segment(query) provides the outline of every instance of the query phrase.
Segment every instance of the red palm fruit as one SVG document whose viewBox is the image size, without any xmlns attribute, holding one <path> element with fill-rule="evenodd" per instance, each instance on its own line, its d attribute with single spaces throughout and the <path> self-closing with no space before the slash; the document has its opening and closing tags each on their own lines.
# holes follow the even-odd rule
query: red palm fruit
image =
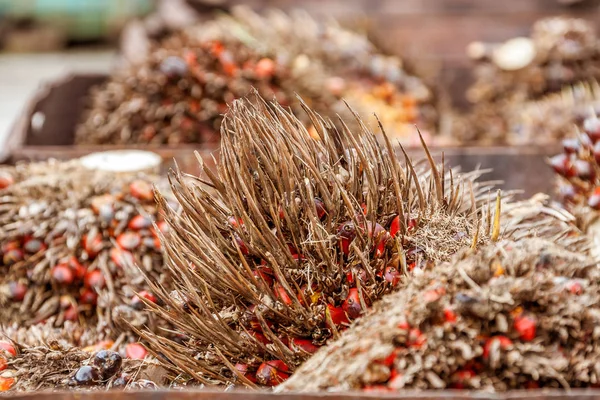
<svg viewBox="0 0 600 400">
<path fill-rule="evenodd" d="M 389 238 L 389 234 L 381 225 L 376 223 L 373 228 L 373 224 L 369 221 L 367 223 L 368 233 L 369 237 L 373 240 L 373 246 L 372 250 L 375 250 L 375 256 L 381 256 L 384 252 L 386 243 Z"/>
<path fill-rule="evenodd" d="M 236 217 L 230 216 L 227 221 L 230 226 L 234 228 L 238 228 L 241 225 L 243 225 L 243 222 L 240 217 L 240 219 L 238 219 L 234 218 Z M 160 221 L 164 223 L 166 222 L 162 221 Z"/>
<path fill-rule="evenodd" d="M 592 208 L 596 210 L 600 210 L 600 187 L 596 187 L 591 195 L 588 200 L 588 205 Z"/>
<path fill-rule="evenodd" d="M 169 226 L 167 222 L 165 221 L 160 221 L 155 223 L 159 231 L 164 235 L 166 235 L 169 231 Z M 158 235 L 153 226 L 151 229 L 151 230 L 154 236 L 158 237 Z"/>
<path fill-rule="evenodd" d="M 314 354 L 315 353 L 319 350 L 320 346 L 317 346 L 313 344 L 311 340 L 305 339 L 292 338 L 289 343 L 289 348 L 293 351 L 297 349 L 300 349 L 310 354 Z"/>
<path fill-rule="evenodd" d="M 24 258 L 24 252 L 20 249 L 11 249 L 4 253 L 3 257 L 3 261 L 4 265 L 8 265 L 6 266 L 12 265 L 23 260 Z"/>
<path fill-rule="evenodd" d="M 413 231 L 417 226 L 417 221 L 418 220 L 410 218 L 408 222 L 408 226 L 407 228 L 409 232 Z"/>
<path fill-rule="evenodd" d="M 444 318 L 446 322 L 453 323 L 457 321 L 457 316 L 453 309 L 452 308 L 448 306 L 449 307 L 444 308 Z"/>
<path fill-rule="evenodd" d="M 349 253 L 349 248 L 351 243 L 356 236 L 356 231 L 355 226 L 353 222 L 344 222 L 338 229 L 338 240 L 339 240 L 342 252 L 347 256 Z"/>
<path fill-rule="evenodd" d="M 64 319 L 67 321 L 75 321 L 77 320 L 79 315 L 78 312 L 77 308 L 75 306 L 71 305 L 64 312 Z"/>
<path fill-rule="evenodd" d="M 489 354 L 492 344 L 496 342 L 499 342 L 500 346 L 501 349 L 505 350 L 512 346 L 513 342 L 507 337 L 502 335 L 496 335 L 498 336 L 494 336 L 487 339 L 484 345 L 483 354 L 483 358 L 486 359 L 489 357 Z"/>
<path fill-rule="evenodd" d="M 115 197 L 109 194 L 106 194 L 93 197 L 90 202 L 90 205 L 93 211 L 98 215 L 108 213 L 110 210 L 111 214 L 114 208 L 114 204 L 116 200 Z"/>
<path fill-rule="evenodd" d="M 131 301 L 131 305 L 135 308 L 138 309 L 143 307 L 144 303 L 142 300 L 142 298 L 152 303 L 156 303 L 158 301 L 157 300 L 156 296 L 152 293 L 148 291 L 144 290 L 143 290 L 133 297 Z"/>
<path fill-rule="evenodd" d="M 267 386 L 276 386 L 280 384 L 290 377 L 289 373 L 287 373 L 289 370 L 288 366 L 282 361 L 278 360 L 273 360 L 262 363 L 259 367 L 256 373 L 257 382 L 262 385 Z"/>
<path fill-rule="evenodd" d="M 11 300 L 16 301 L 21 301 L 23 300 L 28 289 L 28 287 L 22 283 L 18 282 L 10 282 L 8 285 L 9 293 Z"/>
<path fill-rule="evenodd" d="M 384 279 L 388 282 L 393 286 L 396 286 L 400 281 L 402 276 L 400 272 L 394 267 L 393 266 L 389 266 L 385 268 L 384 273 Z"/>
<path fill-rule="evenodd" d="M 579 160 L 575 160 L 572 166 L 573 174 L 579 178 L 583 180 L 594 180 L 595 172 L 590 162 L 583 160 Z"/>
<path fill-rule="evenodd" d="M 117 267 L 123 268 L 127 265 L 134 265 L 134 259 L 133 255 L 130 251 L 124 250 L 118 247 L 113 247 L 110 252 L 110 257 Z"/>
<path fill-rule="evenodd" d="M 141 215 L 137 215 L 131 219 L 128 224 L 128 228 L 134 230 L 147 229 L 151 227 L 152 225 L 152 220 L 149 218 L 145 216 Z"/>
<path fill-rule="evenodd" d="M 142 201 L 153 201 L 153 192 L 151 184 L 143 180 L 136 180 L 131 183 L 129 188 L 131 195 Z"/>
<path fill-rule="evenodd" d="M 87 268 L 80 263 L 77 259 L 76 257 L 72 257 L 68 259 L 67 264 L 72 271 L 73 271 L 74 275 L 77 280 L 80 280 L 84 278 L 87 271 Z"/>
<path fill-rule="evenodd" d="M 91 305 L 96 305 L 98 296 L 96 292 L 93 290 L 88 288 L 84 288 L 81 293 L 79 297 L 79 302 L 80 304 Z"/>
<path fill-rule="evenodd" d="M 235 369 L 247 379 L 254 383 L 256 383 L 256 378 L 254 373 L 250 372 L 247 364 L 238 363 L 235 365 Z"/>
<path fill-rule="evenodd" d="M 452 375 L 452 379 L 453 383 L 449 387 L 453 389 L 465 389 L 468 385 L 468 381 L 476 376 L 475 372 L 469 369 L 462 369 L 457 371 Z"/>
<path fill-rule="evenodd" d="M 271 344 L 272 342 L 262 333 L 258 331 L 248 331 L 250 335 L 251 336 L 256 340 L 261 343 L 265 345 Z M 263 330 L 262 329 L 262 328 L 259 329 Z M 259 326 L 260 327 L 260 323 Z"/>
<path fill-rule="evenodd" d="M 397 216 L 393 218 L 390 224 L 389 232 L 392 237 L 396 236 L 396 235 L 400 230 L 400 218 L 401 217 Z"/>
<path fill-rule="evenodd" d="M 562 176 L 568 176 L 570 168 L 570 162 L 569 157 L 565 154 L 559 154 L 550 158 L 549 162 L 551 166 L 555 172 Z"/>
<path fill-rule="evenodd" d="M 246 244 L 245 243 L 237 233 L 235 235 L 234 233 L 234 238 L 235 242 L 239 248 L 240 252 L 241 250 L 242 255 L 246 256 L 249 254 L 249 250 Z"/>
<path fill-rule="evenodd" d="M 344 324 L 349 322 L 348 318 L 342 307 L 336 307 L 330 304 L 327 304 L 327 311 L 330 315 L 331 319 L 335 325 L 339 325 Z"/>
<path fill-rule="evenodd" d="M 408 332 L 410 329 L 410 325 L 406 320 L 404 321 L 403 321 L 398 324 L 398 328 L 400 329 Z"/>
<path fill-rule="evenodd" d="M 12 377 L 4 377 L 0 376 L 0 392 L 4 392 L 10 390 L 14 385 L 16 381 L 16 379 Z"/>
<path fill-rule="evenodd" d="M 567 282 L 565 286 L 566 289 L 572 294 L 576 295 L 580 295 L 583 293 L 583 289 L 582 284 L 576 281 L 572 280 L 568 282 Z"/>
<path fill-rule="evenodd" d="M 101 235 L 97 233 L 92 235 L 83 235 L 83 247 L 90 257 L 94 257 L 102 250 L 103 244 Z"/>
<path fill-rule="evenodd" d="M 350 319 L 355 319 L 359 317 L 363 310 L 361 305 L 359 293 L 357 288 L 350 288 L 349 292 L 347 297 L 343 303 L 342 306 L 343 311 L 347 314 Z"/>
<path fill-rule="evenodd" d="M 279 300 L 286 305 L 290 306 L 292 303 L 292 301 L 290 297 L 284 288 L 278 283 L 274 283 L 273 288 L 274 293 L 277 299 Z"/>
<path fill-rule="evenodd" d="M 263 58 L 258 61 L 254 69 L 255 76 L 259 79 L 265 79 L 270 78 L 274 75 L 276 67 L 275 63 L 272 59 L 268 58 Z"/>
<path fill-rule="evenodd" d="M 273 272 L 271 268 L 261 266 L 254 270 L 253 273 L 255 277 L 259 282 L 260 283 L 261 281 L 261 277 L 264 282 L 266 284 L 270 287 L 272 287 L 274 282 L 273 277 Z"/>
<path fill-rule="evenodd" d="M 148 354 L 148 352 L 144 346 L 142 344 L 138 343 L 130 343 L 126 345 L 125 350 L 125 354 L 127 358 L 137 360 L 142 360 L 146 358 Z"/>
<path fill-rule="evenodd" d="M 521 340 L 525 341 L 529 341 L 533 340 L 536 336 L 536 326 L 537 324 L 535 319 L 529 316 L 519 316 L 514 319 L 514 325 L 513 323 L 514 328 L 518 333 Z"/>
<path fill-rule="evenodd" d="M 34 254 L 46 249 L 47 247 L 43 242 L 42 240 L 34 238 L 29 238 L 24 241 L 23 248 L 26 252 L 33 254 Z"/>
<path fill-rule="evenodd" d="M 12 240 L 2 244 L 1 251 L 2 253 L 6 253 L 14 249 L 20 249 L 21 247 L 21 242 L 18 240 Z"/>
<path fill-rule="evenodd" d="M 600 138 L 600 120 L 596 117 L 590 117 L 585 119 L 583 124 L 583 128 L 585 132 L 592 142 L 597 142 Z"/>
<path fill-rule="evenodd" d="M 84 284 L 87 288 L 99 290 L 105 286 L 105 278 L 100 270 L 96 269 L 97 270 L 88 271 L 84 278 Z"/>
<path fill-rule="evenodd" d="M 346 275 L 347 281 L 350 286 L 356 286 L 356 280 L 358 277 L 358 280 L 362 283 L 366 283 L 368 278 L 367 279 L 367 274 L 364 268 L 358 267 L 356 267 L 352 269 L 353 270 L 347 272 Z"/>
<path fill-rule="evenodd" d="M 407 345 L 411 347 L 416 348 L 420 348 L 427 342 L 426 337 L 418 328 L 414 328 L 409 330 Z"/>
<path fill-rule="evenodd" d="M 53 267 L 51 271 L 51 276 L 54 281 L 60 284 L 69 285 L 73 283 L 74 279 L 74 274 L 72 270 L 65 264 L 60 264 Z"/>
<path fill-rule="evenodd" d="M 327 213 L 324 202 L 319 198 L 315 197 L 314 200 L 315 207 L 317 214 L 318 218 L 322 220 L 326 215 Z"/>
<path fill-rule="evenodd" d="M 8 187 L 14 184 L 14 178 L 9 173 L 5 172 L 1 172 L 0 175 L 0 190 Z"/>
<path fill-rule="evenodd" d="M 121 249 L 130 251 L 136 249 L 141 243 L 141 237 L 139 233 L 130 231 L 128 231 L 119 235 L 116 240 L 117 243 Z"/>
<path fill-rule="evenodd" d="M 570 138 L 568 139 L 564 139 L 562 142 L 563 148 L 565 153 L 570 154 L 575 154 L 579 151 L 580 147 L 580 141 L 574 138 Z"/>
<path fill-rule="evenodd" d="M 8 361 L 6 357 L 4 355 L 0 354 L 0 372 L 4 371 L 7 367 L 8 365 Z"/>
<path fill-rule="evenodd" d="M 7 357 L 16 357 L 17 353 L 16 349 L 12 342 L 4 340 L 0 340 L 0 354 L 4 354 Z"/>
</svg>

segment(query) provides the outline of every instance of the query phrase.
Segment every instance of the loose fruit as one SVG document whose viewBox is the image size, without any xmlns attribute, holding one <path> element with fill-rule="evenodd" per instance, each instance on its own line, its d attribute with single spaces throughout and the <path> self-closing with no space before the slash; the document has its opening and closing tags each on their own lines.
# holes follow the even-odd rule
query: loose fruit
<svg viewBox="0 0 600 400">
<path fill-rule="evenodd" d="M 105 278 L 100 270 L 93 270 L 87 272 L 84 278 L 84 285 L 88 288 L 93 288 L 97 290 L 102 289 L 105 285 Z"/>
<path fill-rule="evenodd" d="M 127 358 L 134 359 L 142 360 L 146 358 L 148 354 L 148 353 L 145 347 L 139 343 L 129 343 L 125 348 L 125 353 Z"/>
<path fill-rule="evenodd" d="M 122 363 L 122 357 L 117 352 L 108 350 L 100 350 L 94 357 L 92 363 L 99 371 L 102 379 L 107 379 L 113 376 L 118 372 L 121 367 Z"/>
<path fill-rule="evenodd" d="M 73 283 L 74 279 L 74 274 L 72 270 L 65 264 L 60 264 L 53 267 L 51 271 L 51 275 L 53 280 L 58 283 L 64 285 L 69 285 Z"/>
<path fill-rule="evenodd" d="M 97 368 L 90 366 L 81 366 L 76 372 L 72 380 L 78 385 L 86 386 L 91 385 L 97 384 L 101 379 L 100 374 Z"/>
<path fill-rule="evenodd" d="M 261 364 L 258 369 L 256 373 L 257 382 L 262 385 L 269 386 L 276 386 L 288 379 L 290 375 L 287 373 L 289 370 L 288 366 L 280 360 L 272 360 Z"/>
</svg>

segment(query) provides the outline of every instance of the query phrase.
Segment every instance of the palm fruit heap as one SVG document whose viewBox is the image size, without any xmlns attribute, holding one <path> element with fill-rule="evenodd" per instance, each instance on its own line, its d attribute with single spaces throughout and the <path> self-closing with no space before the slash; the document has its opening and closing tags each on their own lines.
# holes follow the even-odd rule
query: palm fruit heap
<svg viewBox="0 0 600 400">
<path fill-rule="evenodd" d="M 117 144 L 146 143 L 155 144 L 208 143 L 218 141 L 219 126 L 228 103 L 249 93 L 253 86 L 264 97 L 300 109 L 297 93 L 310 100 L 310 106 L 336 121 L 338 112 L 350 116 L 341 98 L 347 98 L 354 107 L 369 113 L 377 110 L 392 132 L 402 138 L 417 122 L 423 129 L 433 130 L 437 120 L 431 90 L 419 79 L 404 72 L 400 59 L 382 55 L 365 37 L 331 24 L 318 23 L 304 14 L 289 16 L 277 12 L 264 18 L 243 7 L 234 11 L 232 16 L 221 16 L 211 21 L 177 31 L 163 39 L 152 41 L 145 61 L 139 65 L 132 65 L 116 72 L 106 83 L 92 90 L 89 107 L 77 129 L 76 142 L 80 144 Z"/>
<path fill-rule="evenodd" d="M 124 319 L 139 325 L 154 324 L 143 310 L 142 298 L 157 302 L 157 297 L 146 289 L 145 274 L 162 283 L 164 276 L 161 247 L 156 231 L 166 228 L 153 198 L 153 186 L 158 176 L 142 173 L 119 173 L 85 168 L 79 160 L 68 162 L 52 161 L 5 167 L 0 171 L 0 309 L 0 319 L 3 325 L 15 324 L 17 329 L 43 322 L 59 328 L 66 321 L 72 321 L 91 328 L 98 326 L 98 338 L 110 338 Z M 74 340 L 74 344 L 84 346 L 92 343 L 84 343 Z M 73 340 L 82 335 L 73 332 Z"/>
<path fill-rule="evenodd" d="M 545 140 L 545 135 L 522 136 L 517 133 L 509 136 L 511 116 L 515 113 L 520 113 L 522 104 L 561 90 L 568 85 L 600 79 L 600 43 L 596 35 L 595 27 L 584 20 L 562 17 L 553 17 L 540 20 L 534 24 L 530 38 L 522 37 L 512 39 L 500 45 L 486 44 L 478 42 L 471 44 L 467 50 L 470 57 L 477 62 L 474 70 L 475 81 L 467 92 L 467 98 L 474 104 L 471 112 L 464 121 L 460 118 L 453 130 L 455 136 L 464 141 L 475 141 L 486 144 L 496 144 L 511 143 L 514 138 L 520 144 L 528 140 L 534 143 Z"/>
<path fill-rule="evenodd" d="M 156 382 L 164 382 L 164 371 L 155 360 L 131 357 L 129 353 L 125 358 L 115 351 L 104 349 L 92 353 L 88 350 L 75 347 L 61 340 L 49 339 L 46 343 L 33 346 L 22 346 L 8 340 L 0 340 L 0 392 L 27 392 L 45 390 L 59 390 L 154 389 L 158 387 Z"/>
<path fill-rule="evenodd" d="M 412 389 L 476 389 L 486 391 L 504 391 L 512 389 L 597 387 L 600 383 L 600 338 L 598 324 L 600 320 L 600 271 L 596 261 L 578 251 L 583 249 L 552 240 L 529 238 L 520 241 L 504 240 L 479 249 L 462 251 L 453 260 L 417 274 L 399 291 L 387 296 L 359 321 L 309 360 L 278 390 L 305 391 L 325 390 L 330 391 L 355 390 L 382 392 Z"/>
<path fill-rule="evenodd" d="M 407 159 L 403 167 L 389 144 L 381 146 L 369 130 L 338 130 L 307 108 L 313 126 L 307 130 L 299 120 L 279 105 L 237 100 L 222 124 L 221 156 L 216 173 L 201 165 L 202 177 L 174 174 L 171 187 L 181 206 L 181 215 L 165 211 L 170 235 L 163 243 L 175 290 L 169 291 L 153 285 L 152 290 L 164 299 L 164 305 L 147 304 L 155 314 L 175 325 L 173 341 L 151 332 L 140 332 L 152 352 L 178 377 L 177 384 L 186 382 L 186 377 L 197 383 L 255 386 L 276 386 L 293 373 L 298 366 L 330 339 L 335 338 L 378 299 L 393 290 L 411 270 L 418 270 L 447 259 L 461 248 L 482 245 L 500 235 L 500 200 L 495 211 L 489 208 L 489 186 L 474 181 L 481 173 L 460 174 L 438 168 L 433 161 L 414 165 Z M 561 221 L 538 200 L 533 212 L 512 210 L 510 221 L 501 228 L 515 237 L 539 234 L 535 228 L 546 225 L 535 219 L 547 214 L 558 221 L 549 228 L 572 224 L 568 216 Z"/>
</svg>

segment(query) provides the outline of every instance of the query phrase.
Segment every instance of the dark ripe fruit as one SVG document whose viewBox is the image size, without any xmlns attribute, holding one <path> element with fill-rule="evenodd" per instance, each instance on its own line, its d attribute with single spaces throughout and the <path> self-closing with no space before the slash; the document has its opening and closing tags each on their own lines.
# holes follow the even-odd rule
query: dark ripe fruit
<svg viewBox="0 0 600 400">
<path fill-rule="evenodd" d="M 319 198 L 315 197 L 314 202 L 318 218 L 322 220 L 326 215 L 327 213 L 324 202 Z"/>
<path fill-rule="evenodd" d="M 98 296 L 96 292 L 93 290 L 88 288 L 84 288 L 79 297 L 79 302 L 80 304 L 91 305 L 96 305 Z"/>
<path fill-rule="evenodd" d="M 120 248 L 126 250 L 130 251 L 136 249 L 141 243 L 141 237 L 139 233 L 130 231 L 122 233 L 118 236 L 116 241 Z"/>
<path fill-rule="evenodd" d="M 343 308 L 341 307 L 336 307 L 330 304 L 327 304 L 327 311 L 329 314 L 332 320 L 335 325 L 340 325 L 349 322 L 348 318 Z"/>
<path fill-rule="evenodd" d="M 346 299 L 345 300 L 342 305 L 342 309 L 347 315 L 351 319 L 355 319 L 359 317 L 363 311 L 358 290 L 357 288 L 351 288 Z"/>
<path fill-rule="evenodd" d="M 81 280 L 84 278 L 87 271 L 87 268 L 80 263 L 75 257 L 71 257 L 67 262 L 67 264 L 73 272 L 75 277 L 77 280 Z"/>
<path fill-rule="evenodd" d="M 574 174 L 581 179 L 586 180 L 593 180 L 595 174 L 593 167 L 589 162 L 579 159 L 574 161 L 572 168 Z"/>
<path fill-rule="evenodd" d="M 484 345 L 483 352 L 483 358 L 486 359 L 489 357 L 490 349 L 494 343 L 498 342 L 501 349 L 505 350 L 512 346 L 513 342 L 507 337 L 502 335 L 497 335 L 487 339 Z"/>
<path fill-rule="evenodd" d="M 0 172 L 0 190 L 8 187 L 14 184 L 14 179 L 9 173 L 5 172 Z"/>
<path fill-rule="evenodd" d="M 9 266 L 21 261 L 24 259 L 24 252 L 20 249 L 11 249 L 4 253 L 3 258 L 3 264 Z"/>
<path fill-rule="evenodd" d="M 527 316 L 519 316 L 514 319 L 514 325 L 513 323 L 514 328 L 518 333 L 521 340 L 525 341 L 529 341 L 533 340 L 536 336 L 536 321 L 534 318 Z"/>
<path fill-rule="evenodd" d="M 384 279 L 388 282 L 393 286 L 395 286 L 400 282 L 402 275 L 395 267 L 389 266 L 385 268 L 384 273 Z"/>
<path fill-rule="evenodd" d="M 234 233 L 234 238 L 235 242 L 239 248 L 240 252 L 245 256 L 249 254 L 249 252 L 248 248 L 245 243 L 240 237 L 239 235 L 235 234 Z"/>
<path fill-rule="evenodd" d="M 83 235 L 83 247 L 90 257 L 95 257 L 102 249 L 103 245 L 102 241 L 102 237 L 97 233 L 92 235 Z"/>
<path fill-rule="evenodd" d="M 117 247 L 113 247 L 110 252 L 110 257 L 117 267 L 123 268 L 129 265 L 134 265 L 134 258 L 132 253 L 126 250 Z"/>
<path fill-rule="evenodd" d="M 12 342 L 4 340 L 0 340 L 0 354 L 2 354 L 8 358 L 15 357 L 17 354 L 16 349 Z"/>
<path fill-rule="evenodd" d="M 16 301 L 22 301 L 24 298 L 27 291 L 28 287 L 22 283 L 18 282 L 10 282 L 8 285 L 9 293 L 11 300 Z"/>
<path fill-rule="evenodd" d="M 130 191 L 131 195 L 140 200 L 145 201 L 152 201 L 154 197 L 152 188 L 151 184 L 143 180 L 136 180 L 130 184 Z"/>
<path fill-rule="evenodd" d="M 286 291 L 279 283 L 275 283 L 273 286 L 273 290 L 276 297 L 276 298 L 284 304 L 289 306 L 293 303 L 290 297 Z"/>
<path fill-rule="evenodd" d="M 266 79 L 270 78 L 274 75 L 276 66 L 274 61 L 268 58 L 264 58 L 259 60 L 254 69 L 255 76 L 259 79 Z"/>
<path fill-rule="evenodd" d="M 162 61 L 159 66 L 160 72 L 166 75 L 170 79 L 178 79 L 182 77 L 187 73 L 188 69 L 187 64 L 185 60 L 179 57 L 175 56 L 169 56 Z"/>
<path fill-rule="evenodd" d="M 113 376 L 120 370 L 122 363 L 122 357 L 117 352 L 108 350 L 101 350 L 93 357 L 92 363 L 99 371 L 102 378 L 107 379 Z"/>
<path fill-rule="evenodd" d="M 129 343 L 125 348 L 125 353 L 127 358 L 141 360 L 145 359 L 148 354 L 147 350 L 145 348 L 142 344 L 138 343 Z"/>
<path fill-rule="evenodd" d="M 338 239 L 340 242 L 341 249 L 346 257 L 349 253 L 349 248 L 351 243 L 356 236 L 356 231 L 355 226 L 353 222 L 344 222 L 338 229 Z"/>
<path fill-rule="evenodd" d="M 600 138 L 600 120 L 596 117 L 590 117 L 585 119 L 583 124 L 583 128 L 588 137 L 594 142 L 598 141 Z"/>
<path fill-rule="evenodd" d="M 93 385 L 99 383 L 101 379 L 101 375 L 97 368 L 92 366 L 83 366 L 78 369 L 74 375 L 73 380 L 75 384 L 84 386 Z"/>
<path fill-rule="evenodd" d="M 84 285 L 88 288 L 99 290 L 105 286 L 105 278 L 100 270 L 93 270 L 87 272 L 84 278 Z"/>
<path fill-rule="evenodd" d="M 396 236 L 396 235 L 400 230 L 400 218 L 401 217 L 397 216 L 393 218 L 390 225 L 389 232 L 392 237 Z"/>
<path fill-rule="evenodd" d="M 550 158 L 549 162 L 555 172 L 563 176 L 567 176 L 569 172 L 570 167 L 570 163 L 569 158 L 566 154 L 559 154 Z"/>
<path fill-rule="evenodd" d="M 74 281 L 74 274 L 72 270 L 65 264 L 60 264 L 53 267 L 51 271 L 51 276 L 54 281 L 60 284 L 65 285 L 71 285 Z"/>
<path fill-rule="evenodd" d="M 147 300 L 151 302 L 152 303 L 156 303 L 157 301 L 156 296 L 150 292 L 143 290 L 133 297 L 131 301 L 131 306 L 135 309 L 139 309 L 137 310 L 143 309 L 144 305 L 142 298 Z"/>
<path fill-rule="evenodd" d="M 289 370 L 288 366 L 280 360 L 272 360 L 261 364 L 258 369 L 256 373 L 257 382 L 262 385 L 267 386 L 276 386 L 280 384 L 290 377 L 289 373 L 287 373 Z"/>
<path fill-rule="evenodd" d="M 33 254 L 37 253 L 42 250 L 43 250 L 47 247 L 46 246 L 41 240 L 33 238 L 32 238 L 25 240 L 23 247 L 26 252 Z"/>
<path fill-rule="evenodd" d="M 599 141 L 595 143 L 593 147 L 593 155 L 596 162 L 600 164 L 600 141 Z"/>
<path fill-rule="evenodd" d="M 598 188 L 595 188 L 592 194 L 589 198 L 588 201 L 588 205 L 592 208 L 596 210 L 600 210 L 600 187 L 596 187 Z"/>
<path fill-rule="evenodd" d="M 301 350 L 310 354 L 314 354 L 315 353 L 319 350 L 320 346 L 317 346 L 313 344 L 311 340 L 305 339 L 292 338 L 289 343 L 289 348 L 294 351 L 294 350 L 301 349 Z"/>
<path fill-rule="evenodd" d="M 131 381 L 131 377 L 129 374 L 123 373 L 117 378 L 113 381 L 112 386 L 116 388 L 121 388 L 126 387 L 129 382 Z"/>
<path fill-rule="evenodd" d="M 71 305 L 64 312 L 64 319 L 67 321 L 75 321 L 77 320 L 79 315 L 78 311 L 76 307 Z"/>
<path fill-rule="evenodd" d="M 573 138 L 569 138 L 571 139 L 563 139 L 562 143 L 565 153 L 570 154 L 574 154 L 578 152 L 580 147 L 580 144 L 578 140 Z"/>
<path fill-rule="evenodd" d="M 137 215 L 130 220 L 128 224 L 128 228 L 134 230 L 147 229 L 151 227 L 152 225 L 152 220 L 149 218 L 145 216 L 139 215 Z"/>
</svg>

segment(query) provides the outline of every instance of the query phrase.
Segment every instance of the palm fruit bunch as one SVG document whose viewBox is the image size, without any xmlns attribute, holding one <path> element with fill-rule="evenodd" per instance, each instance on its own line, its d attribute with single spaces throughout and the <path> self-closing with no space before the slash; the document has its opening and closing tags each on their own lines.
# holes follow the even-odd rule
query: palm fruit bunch
<svg viewBox="0 0 600 400">
<path fill-rule="evenodd" d="M 125 67 L 115 72 L 106 83 L 94 89 L 90 97 L 88 108 L 76 132 L 76 142 L 80 144 L 156 144 L 209 143 L 218 141 L 219 126 L 228 103 L 249 93 L 253 86 L 264 97 L 299 110 L 298 94 L 309 100 L 311 107 L 336 121 L 338 112 L 352 121 L 342 98 L 346 98 L 359 111 L 378 110 L 392 132 L 406 136 L 407 129 L 417 123 L 425 129 L 433 130 L 437 121 L 432 91 L 419 79 L 404 72 L 400 59 L 382 55 L 366 37 L 331 24 L 318 23 L 305 14 L 287 15 L 275 12 L 263 17 L 246 8 L 234 9 L 232 14 L 173 32 L 166 37 L 150 41 L 150 50 L 142 63 Z"/>
<path fill-rule="evenodd" d="M 600 320 L 600 271 L 596 261 L 581 253 L 586 248 L 539 238 L 528 238 L 520 241 L 503 240 L 476 250 L 463 250 L 451 260 L 416 274 L 398 291 L 386 296 L 366 315 L 325 348 L 320 350 L 277 390 L 282 391 L 339 391 L 390 392 L 414 389 L 472 389 L 501 392 L 514 389 L 599 387 L 600 383 L 600 338 L 598 324 Z"/>
<path fill-rule="evenodd" d="M 152 301 L 158 301 L 155 294 L 149 292 L 145 280 L 146 274 L 159 283 L 165 278 L 161 246 L 157 232 L 166 226 L 156 206 L 153 195 L 153 186 L 157 181 L 157 176 L 150 173 L 122 173 L 86 168 L 80 160 L 62 162 L 52 161 L 4 167 L 0 170 L 0 257 L 0 320 L 2 324 L 23 327 L 44 322 L 60 328 L 68 320 L 93 328 L 96 324 L 100 337 L 111 332 L 125 319 L 130 323 L 153 326 L 150 316 L 143 312 L 142 298 Z"/>
<path fill-rule="evenodd" d="M 453 133 L 463 141 L 475 141 L 487 144 L 511 143 L 509 135 L 511 115 L 520 112 L 519 105 L 539 99 L 551 93 L 559 92 L 566 86 L 600 79 L 600 45 L 594 26 L 582 19 L 562 17 L 552 17 L 539 20 L 533 25 L 531 37 L 514 38 L 499 45 L 476 42 L 471 44 L 467 50 L 469 55 L 476 63 L 474 71 L 475 81 L 467 92 L 467 97 L 473 104 L 473 109 L 463 122 L 460 117 Z M 530 140 L 535 143 L 539 140 L 538 135 L 519 139 Z"/>
<path fill-rule="evenodd" d="M 388 139 L 384 147 L 365 126 L 359 130 L 338 130 L 307 107 L 313 126 L 307 129 L 293 114 L 276 104 L 237 100 L 223 122 L 221 134 L 221 156 L 216 172 L 200 164 L 201 176 L 197 177 L 176 172 L 171 178 L 173 192 L 181 206 L 180 214 L 171 212 L 161 199 L 170 233 L 163 241 L 167 265 L 173 277 L 173 291 L 152 284 L 151 290 L 165 301 L 162 305 L 146 303 L 154 314 L 174 325 L 171 339 L 137 329 L 150 349 L 177 378 L 176 383 L 229 384 L 251 387 L 278 385 L 329 340 L 334 339 L 376 301 L 396 288 L 412 273 L 449 259 L 459 249 L 482 246 L 499 237 L 501 230 L 515 239 L 539 234 L 560 236 L 573 225 L 571 218 L 544 205 L 540 199 L 528 213 L 497 198 L 496 207 L 490 206 L 489 185 L 475 182 L 480 172 L 462 174 L 436 165 L 425 146 L 428 162 L 412 164 L 407 155 L 404 163 L 396 156 Z M 504 225 L 499 222 L 502 206 L 511 216 Z M 546 225 L 543 215 L 558 222 Z M 581 240 L 573 230 L 573 241 Z"/>
</svg>

